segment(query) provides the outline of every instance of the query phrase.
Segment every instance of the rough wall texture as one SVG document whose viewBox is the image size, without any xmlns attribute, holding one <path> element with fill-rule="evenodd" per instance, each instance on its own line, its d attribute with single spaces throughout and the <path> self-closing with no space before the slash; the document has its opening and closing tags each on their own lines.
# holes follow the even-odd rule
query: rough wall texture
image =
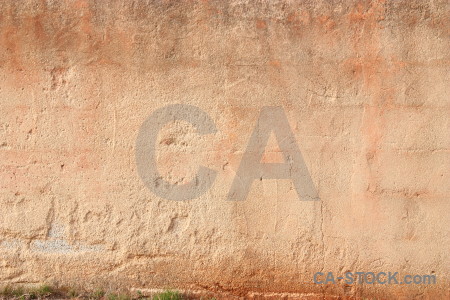
<svg viewBox="0 0 450 300">
<path fill-rule="evenodd" d="M 45 283 L 70 285 L 131 287 L 138 288 L 168 287 L 225 291 L 243 295 L 249 292 L 325 293 L 329 295 L 448 298 L 450 267 L 449 251 L 450 241 L 450 156 L 449 17 L 447 1 L 177 1 L 26 1 L 1 1 L 0 8 L 0 283 Z M 225 200 L 262 106 L 281 105 L 284 109 L 321 200 L 300 202 L 290 180 L 255 180 L 246 201 L 235 202 Z M 156 197 L 142 182 L 136 170 L 135 146 L 138 130 L 147 117 L 157 109 L 173 103 L 196 105 L 212 117 L 218 130 L 215 134 L 199 136 L 189 123 L 177 122 L 165 126 L 158 137 L 158 169 L 169 181 L 181 183 L 190 181 L 201 164 L 218 172 L 211 190 L 194 200 L 172 201 Z M 347 271 L 397 271 L 403 274 L 437 274 L 437 284 L 409 286 L 393 285 L 314 285 L 313 274 L 318 271 L 341 273 Z M 280 153 L 275 142 L 270 142 L 263 160 L 277 162 Z"/>
</svg>

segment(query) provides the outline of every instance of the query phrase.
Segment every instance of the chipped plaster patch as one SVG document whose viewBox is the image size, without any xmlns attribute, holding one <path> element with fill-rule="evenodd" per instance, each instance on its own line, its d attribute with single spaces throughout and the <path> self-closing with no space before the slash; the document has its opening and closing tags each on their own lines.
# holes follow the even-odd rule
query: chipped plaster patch
<svg viewBox="0 0 450 300">
<path fill-rule="evenodd" d="M 12 249 L 17 249 L 21 247 L 22 245 L 22 243 L 20 241 L 16 240 L 5 240 L 1 242 L 0 245 L 1 248 Z"/>
<path fill-rule="evenodd" d="M 88 245 L 82 244 L 78 242 L 70 243 L 64 238 L 65 232 L 65 228 L 62 224 L 53 223 L 48 233 L 48 238 L 44 240 L 36 240 L 32 241 L 31 246 L 31 251 L 50 253 L 71 254 L 81 252 L 87 252 L 100 251 L 104 248 L 100 245 Z"/>
</svg>

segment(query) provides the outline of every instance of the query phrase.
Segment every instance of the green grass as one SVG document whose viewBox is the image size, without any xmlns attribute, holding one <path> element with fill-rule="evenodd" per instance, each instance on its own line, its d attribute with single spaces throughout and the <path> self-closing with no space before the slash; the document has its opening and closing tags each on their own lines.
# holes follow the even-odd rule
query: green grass
<svg viewBox="0 0 450 300">
<path fill-rule="evenodd" d="M 26 289 L 22 287 L 13 288 L 9 286 L 5 287 L 0 293 L 0 296 L 6 298 L 25 300 L 30 299 L 38 299 L 45 298 L 51 296 L 54 292 L 53 288 L 47 285 L 43 285 L 37 288 L 30 288 Z"/>
<path fill-rule="evenodd" d="M 50 296 L 54 291 L 53 288 L 47 285 L 43 285 L 35 290 L 36 295 L 42 297 Z"/>
<path fill-rule="evenodd" d="M 131 297 L 127 296 L 129 295 L 115 294 L 108 294 L 107 299 L 110 300 L 131 300 Z"/>
<path fill-rule="evenodd" d="M 137 298 L 133 298 L 127 295 L 111 293 L 107 295 L 105 300 L 130 300 L 134 299 L 145 300 L 183 300 L 185 299 L 182 294 L 177 291 L 174 291 L 168 290 L 161 293 L 159 293 L 150 298 L 143 296 L 143 294 L 139 291 L 136 293 L 138 294 Z M 104 297 L 101 297 L 101 299 L 105 299 Z"/>
<path fill-rule="evenodd" d="M 68 290 L 67 295 L 70 298 L 75 298 L 80 294 L 77 291 L 71 288 L 71 289 Z"/>
<path fill-rule="evenodd" d="M 170 290 L 154 295 L 152 299 L 153 300 L 183 300 L 183 298 L 181 294 L 177 291 L 171 291 Z"/>
<path fill-rule="evenodd" d="M 25 292 L 21 287 L 13 289 L 12 287 L 8 286 L 7 286 L 2 290 L 1 295 L 2 295 L 6 297 L 19 297 L 26 293 Z"/>
<path fill-rule="evenodd" d="M 100 299 L 104 297 L 105 293 L 103 290 L 97 290 L 91 295 L 93 299 Z"/>
<path fill-rule="evenodd" d="M 12 287 L 8 286 L 1 290 L 0 291 L 0 299 L 28 300 L 35 299 L 49 299 L 53 298 L 64 299 L 72 299 L 76 298 L 82 300 L 183 300 L 188 299 L 181 293 L 174 290 L 169 290 L 156 294 L 152 297 L 146 297 L 139 291 L 137 292 L 137 296 L 132 297 L 128 294 L 114 293 L 106 293 L 103 290 L 99 289 L 91 293 L 80 292 L 72 288 L 67 287 L 55 288 L 48 285 L 43 285 L 36 288 Z"/>
</svg>

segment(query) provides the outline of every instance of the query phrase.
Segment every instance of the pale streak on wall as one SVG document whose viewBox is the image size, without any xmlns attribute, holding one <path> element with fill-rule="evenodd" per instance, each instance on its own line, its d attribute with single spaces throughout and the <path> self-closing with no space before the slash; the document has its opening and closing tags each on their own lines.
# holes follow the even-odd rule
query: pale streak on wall
<svg viewBox="0 0 450 300">
<path fill-rule="evenodd" d="M 400 297 L 448 295 L 449 281 L 450 104 L 449 97 L 449 14 L 447 1 L 151 1 L 27 1 L 1 1 L 0 6 L 0 242 L 0 279 L 2 284 L 48 282 L 68 285 L 200 289 L 224 290 L 244 294 L 248 292 L 283 292 Z M 225 200 L 262 105 L 283 105 L 320 197 L 320 202 L 299 202 L 289 180 L 255 182 L 247 200 L 238 203 Z M 155 197 L 142 183 L 137 174 L 134 158 L 135 139 L 140 126 L 155 109 L 174 102 L 195 105 L 207 112 L 216 123 L 218 134 L 199 137 L 188 124 L 171 124 L 161 134 L 159 169 L 174 181 L 191 178 L 200 163 L 219 172 L 213 188 L 201 198 L 185 202 L 173 202 Z M 316 271 L 398 271 L 404 274 L 437 274 L 437 286 L 317 286 L 311 282 Z M 276 142 L 269 146 L 265 161 L 277 158 Z M 63 230 L 52 237 L 53 228 Z"/>
</svg>

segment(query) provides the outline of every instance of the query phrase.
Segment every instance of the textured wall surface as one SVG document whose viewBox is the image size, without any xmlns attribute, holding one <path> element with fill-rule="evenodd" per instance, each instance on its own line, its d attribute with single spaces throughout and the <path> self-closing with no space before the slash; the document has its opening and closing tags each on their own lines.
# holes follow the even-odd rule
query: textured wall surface
<svg viewBox="0 0 450 300">
<path fill-rule="evenodd" d="M 211 290 L 241 295 L 253 292 L 327 295 L 448 298 L 450 267 L 450 120 L 450 57 L 448 1 L 420 1 L 287 1 L 44 1 L 0 1 L 0 283 L 47 283 L 64 285 Z M 321 201 L 300 201 L 290 179 L 255 179 L 246 201 L 227 201 L 227 195 L 263 106 L 282 105 Z M 173 103 L 195 105 L 212 117 L 218 132 L 200 136 L 189 122 L 170 122 L 159 132 L 156 150 L 158 170 L 168 182 L 181 185 L 192 181 L 200 164 L 217 172 L 212 188 L 198 198 L 187 201 L 172 201 L 155 196 L 138 175 L 135 158 L 136 140 L 140 126 L 157 109 Z M 313 274 L 318 271 L 340 273 L 347 271 L 397 271 L 403 274 L 437 274 L 436 285 L 314 285 Z M 263 161 L 280 162 L 280 153 L 276 140 L 269 140 Z"/>
</svg>

